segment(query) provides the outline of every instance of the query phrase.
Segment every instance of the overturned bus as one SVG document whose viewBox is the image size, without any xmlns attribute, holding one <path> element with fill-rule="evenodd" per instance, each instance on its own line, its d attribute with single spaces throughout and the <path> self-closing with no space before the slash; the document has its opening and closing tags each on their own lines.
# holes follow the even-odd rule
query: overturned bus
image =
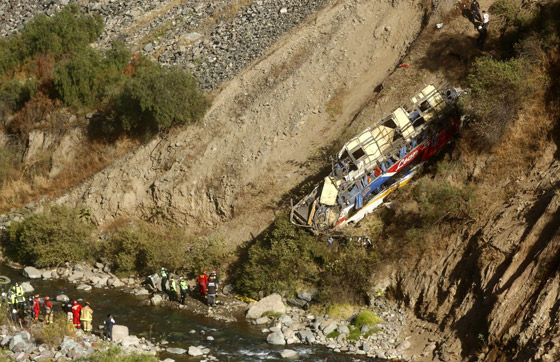
<svg viewBox="0 0 560 362">
<path fill-rule="evenodd" d="M 445 85 L 437 87 L 431 83 L 419 92 L 406 103 L 375 124 L 349 140 L 338 153 L 331 173 L 305 197 L 292 207 L 291 220 L 294 224 L 309 228 L 316 234 L 334 230 L 350 223 L 356 223 L 382 203 L 385 197 L 398 188 L 406 184 L 419 170 L 423 163 L 443 148 L 459 130 L 461 122 L 456 105 L 458 98 L 463 94 L 463 90 Z"/>
</svg>

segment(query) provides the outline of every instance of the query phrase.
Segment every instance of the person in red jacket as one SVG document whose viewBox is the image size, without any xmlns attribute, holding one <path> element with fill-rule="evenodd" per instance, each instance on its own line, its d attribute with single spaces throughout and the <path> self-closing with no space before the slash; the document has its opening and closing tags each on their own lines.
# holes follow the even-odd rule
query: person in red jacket
<svg viewBox="0 0 560 362">
<path fill-rule="evenodd" d="M 77 301 L 78 300 L 74 300 L 73 303 L 72 309 L 73 317 L 73 323 L 76 329 L 77 327 L 77 329 L 81 328 L 80 315 L 82 307 Z"/>
<path fill-rule="evenodd" d="M 53 323 L 53 313 L 52 304 L 50 301 L 48 296 L 45 296 L 43 304 L 43 306 L 45 309 L 45 316 L 44 321 L 46 324 L 50 324 Z"/>
<path fill-rule="evenodd" d="M 201 296 L 206 297 L 207 293 L 208 277 L 206 270 L 204 270 L 203 273 L 198 276 L 197 281 L 198 282 L 200 286 L 200 290 Z"/>
<path fill-rule="evenodd" d="M 40 313 L 40 309 L 39 296 L 37 293 L 33 298 L 33 317 L 34 321 L 38 321 Z"/>
</svg>

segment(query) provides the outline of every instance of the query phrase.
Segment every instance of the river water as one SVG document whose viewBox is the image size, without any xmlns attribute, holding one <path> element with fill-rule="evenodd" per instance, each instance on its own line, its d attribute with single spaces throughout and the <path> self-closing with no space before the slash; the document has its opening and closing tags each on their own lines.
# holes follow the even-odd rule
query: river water
<svg viewBox="0 0 560 362">
<path fill-rule="evenodd" d="M 244 321 L 229 323 L 222 322 L 186 311 L 154 306 L 138 306 L 142 299 L 133 295 L 113 290 L 94 288 L 90 291 L 76 290 L 76 285 L 63 280 L 28 280 L 22 276 L 23 272 L 0 263 L 0 275 L 8 276 L 13 282 L 29 281 L 41 297 L 48 295 L 53 299 L 60 294 L 66 294 L 72 299 L 82 299 L 90 302 L 94 311 L 93 320 L 94 329 L 101 324 L 108 313 L 112 313 L 117 323 L 128 326 L 130 334 L 160 341 L 165 340 L 169 342 L 169 347 L 178 347 L 186 349 L 192 345 L 209 347 L 212 355 L 223 361 L 281 361 L 280 352 L 286 348 L 298 351 L 301 361 L 360 361 L 351 355 L 337 354 L 321 346 L 292 345 L 288 346 L 271 346 L 266 341 L 266 334 L 261 333 L 259 328 Z M 163 352 L 157 356 L 162 359 L 169 357 L 179 361 L 199 361 L 200 358 L 176 355 Z M 209 334 L 216 339 L 210 342 L 205 339 Z M 53 307 L 61 308 L 60 302 Z M 188 332 L 195 329 L 194 335 Z"/>
</svg>

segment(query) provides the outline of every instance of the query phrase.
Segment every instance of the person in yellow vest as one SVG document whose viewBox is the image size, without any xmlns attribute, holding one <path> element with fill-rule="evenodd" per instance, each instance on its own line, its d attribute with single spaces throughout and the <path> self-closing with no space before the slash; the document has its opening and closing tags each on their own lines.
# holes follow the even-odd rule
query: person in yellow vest
<svg viewBox="0 0 560 362">
<path fill-rule="evenodd" d="M 10 291 L 15 297 L 16 302 L 15 304 L 17 309 L 20 309 L 24 307 L 26 302 L 25 298 L 24 293 L 23 287 L 19 285 L 20 284 L 16 282 L 10 289 Z"/>
<path fill-rule="evenodd" d="M 82 324 L 82 327 L 85 332 L 91 332 L 93 310 L 91 309 L 90 304 L 89 302 L 86 302 L 84 307 L 81 309 L 81 313 L 80 320 Z"/>
</svg>

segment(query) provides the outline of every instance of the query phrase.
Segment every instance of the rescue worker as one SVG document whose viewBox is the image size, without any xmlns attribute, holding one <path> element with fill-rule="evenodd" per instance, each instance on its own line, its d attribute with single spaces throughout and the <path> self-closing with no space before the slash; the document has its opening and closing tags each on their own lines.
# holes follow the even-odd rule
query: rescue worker
<svg viewBox="0 0 560 362">
<path fill-rule="evenodd" d="M 206 297 L 207 293 L 206 289 L 207 289 L 208 280 L 208 276 L 206 270 L 204 270 L 203 273 L 198 276 L 197 281 L 198 282 L 200 286 L 200 290 L 201 296 Z"/>
<path fill-rule="evenodd" d="M 20 308 L 24 306 L 25 302 L 23 287 L 21 286 L 16 282 L 14 286 L 11 287 L 10 291 L 15 294 L 16 302 Z"/>
<path fill-rule="evenodd" d="M 84 307 L 81 310 L 80 316 L 80 320 L 82 324 L 82 327 L 85 332 L 91 332 L 92 324 L 92 317 L 93 311 L 90 306 L 90 302 L 86 302 Z"/>
<path fill-rule="evenodd" d="M 78 302 L 77 300 L 74 300 L 71 309 L 73 316 L 73 323 L 76 329 L 77 327 L 77 329 L 81 328 L 80 317 L 80 315 L 82 307 Z"/>
<path fill-rule="evenodd" d="M 105 330 L 105 336 L 108 340 L 112 340 L 112 330 L 114 323 L 115 325 L 115 321 L 113 318 L 111 314 L 108 314 L 106 319 L 104 320 Z"/>
<path fill-rule="evenodd" d="M 73 305 L 71 301 L 69 301 L 64 304 L 63 305 L 63 309 L 66 311 L 67 315 L 67 319 L 69 322 L 73 322 L 73 311 L 72 309 Z"/>
<path fill-rule="evenodd" d="M 185 301 L 188 291 L 189 288 L 186 282 L 182 277 L 180 280 L 180 288 L 181 300 L 181 304 L 185 305 Z"/>
<path fill-rule="evenodd" d="M 473 19 L 474 19 L 479 22 L 482 22 L 482 17 L 480 11 L 480 6 L 477 0 L 473 0 L 471 4 L 470 8 L 472 15 Z"/>
<path fill-rule="evenodd" d="M 216 306 L 216 297 L 218 286 L 218 280 L 215 269 L 210 275 L 208 278 L 207 290 L 208 300 L 208 305 L 214 307 Z"/>
<path fill-rule="evenodd" d="M 170 300 L 173 301 L 178 301 L 177 285 L 176 281 L 172 275 L 169 280 L 169 285 L 170 291 L 169 296 L 170 294 Z"/>
<path fill-rule="evenodd" d="M 36 294 L 33 298 L 33 302 L 32 313 L 33 319 L 36 323 L 39 320 L 40 310 L 39 294 Z"/>
<path fill-rule="evenodd" d="M 167 284 L 168 274 L 166 268 L 162 267 L 161 270 L 161 287 L 163 292 L 166 293 L 167 293 L 166 282 Z"/>
<path fill-rule="evenodd" d="M 44 320 L 45 324 L 49 324 L 53 323 L 53 315 L 52 304 L 49 299 L 49 296 L 45 296 L 43 304 L 43 306 L 45 310 L 45 316 Z"/>
</svg>

